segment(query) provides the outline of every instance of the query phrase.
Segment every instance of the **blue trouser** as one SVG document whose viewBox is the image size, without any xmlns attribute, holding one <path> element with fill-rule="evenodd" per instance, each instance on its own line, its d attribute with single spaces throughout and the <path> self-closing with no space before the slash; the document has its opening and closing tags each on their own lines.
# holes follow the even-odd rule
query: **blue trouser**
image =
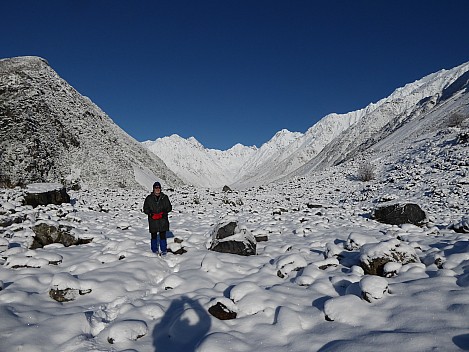
<svg viewBox="0 0 469 352">
<path fill-rule="evenodd" d="M 159 242 L 158 239 L 158 233 L 151 233 L 151 249 L 153 253 L 157 253 L 159 247 L 161 248 L 161 252 L 165 253 L 167 252 L 167 248 L 166 231 L 163 231 L 159 232 Z"/>
</svg>

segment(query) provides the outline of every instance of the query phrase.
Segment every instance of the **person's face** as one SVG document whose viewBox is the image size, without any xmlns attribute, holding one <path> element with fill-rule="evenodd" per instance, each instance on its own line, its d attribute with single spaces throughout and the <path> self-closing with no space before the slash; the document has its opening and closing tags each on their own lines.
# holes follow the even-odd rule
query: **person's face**
<svg viewBox="0 0 469 352">
<path fill-rule="evenodd" d="M 161 192 L 161 187 L 155 187 L 153 188 L 154 192 L 155 195 L 159 195 Z"/>
</svg>

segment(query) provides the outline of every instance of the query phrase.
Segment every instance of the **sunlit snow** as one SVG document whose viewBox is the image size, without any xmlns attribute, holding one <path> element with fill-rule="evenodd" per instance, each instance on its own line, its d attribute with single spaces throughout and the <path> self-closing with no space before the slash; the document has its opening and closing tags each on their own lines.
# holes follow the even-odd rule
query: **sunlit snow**
<svg viewBox="0 0 469 352">
<path fill-rule="evenodd" d="M 174 251 L 183 248 L 186 252 L 181 255 L 156 256 L 151 252 L 146 216 L 140 211 L 147 192 L 118 189 L 71 191 L 72 204 L 41 206 L 35 209 L 21 205 L 22 190 L 1 190 L 1 221 L 0 262 L 0 341 L 1 351 L 247 351 L 456 351 L 469 349 L 469 244 L 467 231 L 468 199 L 467 164 L 469 157 L 467 145 L 453 143 L 460 130 L 449 129 L 443 134 L 434 134 L 399 153 L 392 153 L 376 160 L 377 178 L 369 182 L 361 182 L 354 177 L 358 164 L 352 162 L 314 175 L 231 193 L 187 187 L 164 190 L 172 200 L 173 210 L 170 216 L 169 248 Z M 257 255 L 247 256 L 213 252 L 208 249 L 216 224 L 237 220 L 239 228 L 255 236 L 267 236 L 267 241 L 257 242 Z M 386 199 L 412 201 L 419 204 L 429 216 L 424 226 L 383 224 L 371 219 L 372 210 Z M 41 249 L 28 250 L 33 226 L 43 221 L 70 226 L 76 237 L 93 239 L 92 243 L 67 247 L 54 243 Z M 418 261 L 406 264 L 389 262 L 384 269 L 385 277 L 366 275 L 359 264 L 360 258 L 370 258 L 397 248 L 406 257 L 416 255 Z M 207 311 L 218 302 L 237 315 L 234 320 L 218 320 Z M 65 302 L 51 299 L 50 290 L 66 290 Z M 21 219 L 8 225 L 7 219 Z"/>
</svg>

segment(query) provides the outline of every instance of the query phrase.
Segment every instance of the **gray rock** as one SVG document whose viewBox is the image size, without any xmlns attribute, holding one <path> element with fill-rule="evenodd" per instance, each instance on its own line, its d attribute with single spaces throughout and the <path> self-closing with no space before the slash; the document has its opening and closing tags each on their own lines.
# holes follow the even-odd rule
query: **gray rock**
<svg viewBox="0 0 469 352">
<path fill-rule="evenodd" d="M 384 205 L 375 209 L 373 216 L 374 219 L 382 223 L 394 225 L 399 225 L 408 223 L 416 225 L 421 225 L 426 218 L 425 212 L 421 209 L 419 205 L 411 203 L 407 203 L 405 204 L 398 204 Z"/>
<path fill-rule="evenodd" d="M 24 199 L 25 205 L 29 205 L 35 207 L 42 205 L 47 205 L 52 204 L 59 205 L 63 203 L 70 203 L 70 197 L 67 193 L 65 187 L 60 189 L 50 190 L 44 192 L 36 193 L 31 192 L 25 194 Z"/>
<path fill-rule="evenodd" d="M 235 254 L 244 256 L 255 255 L 256 253 L 256 240 L 253 235 L 238 230 L 238 222 L 234 219 L 229 219 L 219 223 L 214 229 L 212 233 L 212 242 L 210 250 L 223 253 Z"/>
<path fill-rule="evenodd" d="M 62 227 L 56 227 L 45 223 L 41 223 L 31 228 L 35 234 L 32 245 L 29 247 L 32 249 L 42 248 L 47 245 L 54 243 L 60 243 L 67 247 L 73 245 L 77 245 L 90 243 L 93 239 L 77 239 L 74 235 L 70 233 L 69 229 Z"/>
</svg>

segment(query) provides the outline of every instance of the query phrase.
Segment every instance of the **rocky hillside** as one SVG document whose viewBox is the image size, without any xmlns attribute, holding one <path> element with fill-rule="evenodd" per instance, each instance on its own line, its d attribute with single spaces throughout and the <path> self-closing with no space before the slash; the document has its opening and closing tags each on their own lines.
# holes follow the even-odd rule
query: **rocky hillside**
<svg viewBox="0 0 469 352">
<path fill-rule="evenodd" d="M 70 186 L 85 187 L 113 187 L 134 188 L 149 187 L 154 180 L 158 179 L 168 184 L 177 184 L 181 182 L 177 176 L 167 168 L 163 161 L 123 131 L 98 107 L 89 99 L 81 95 L 54 71 L 45 60 L 37 57 L 19 57 L 0 60 L 0 186 L 9 187 L 36 182 L 59 182 Z"/>
</svg>

